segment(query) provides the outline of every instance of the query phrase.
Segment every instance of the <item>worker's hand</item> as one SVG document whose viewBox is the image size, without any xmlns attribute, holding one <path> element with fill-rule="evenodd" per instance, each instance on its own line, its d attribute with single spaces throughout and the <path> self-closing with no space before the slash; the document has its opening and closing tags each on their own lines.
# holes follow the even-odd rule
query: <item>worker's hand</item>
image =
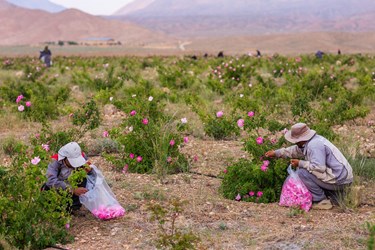
<svg viewBox="0 0 375 250">
<path fill-rule="evenodd" d="M 291 165 L 296 168 L 299 166 L 299 159 L 291 159 L 290 162 Z"/>
<path fill-rule="evenodd" d="M 82 187 L 79 187 L 73 190 L 73 194 L 79 196 L 86 193 L 88 190 L 86 188 Z"/>
<path fill-rule="evenodd" d="M 271 150 L 265 153 L 266 158 L 267 157 L 270 157 L 271 158 L 276 156 L 275 151 L 273 150 Z"/>
</svg>

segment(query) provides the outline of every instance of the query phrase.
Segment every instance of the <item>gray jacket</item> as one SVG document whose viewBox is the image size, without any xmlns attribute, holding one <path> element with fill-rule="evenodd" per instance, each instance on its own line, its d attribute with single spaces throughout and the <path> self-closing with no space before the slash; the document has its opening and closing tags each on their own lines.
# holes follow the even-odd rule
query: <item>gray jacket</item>
<svg viewBox="0 0 375 250">
<path fill-rule="evenodd" d="M 353 182 L 353 177 L 352 168 L 347 160 L 337 147 L 325 138 L 316 134 L 305 144 L 303 150 L 296 145 L 286 148 L 282 148 L 275 151 L 276 157 L 303 158 L 305 159 L 299 161 L 299 167 L 307 170 L 323 182 L 331 184 L 347 184 Z"/>
<path fill-rule="evenodd" d="M 72 168 L 68 168 L 62 161 L 59 161 L 55 160 L 48 165 L 47 174 L 47 180 L 46 185 L 51 188 L 60 188 L 65 189 L 70 186 L 69 185 L 66 181 L 71 174 L 73 170 Z"/>
</svg>

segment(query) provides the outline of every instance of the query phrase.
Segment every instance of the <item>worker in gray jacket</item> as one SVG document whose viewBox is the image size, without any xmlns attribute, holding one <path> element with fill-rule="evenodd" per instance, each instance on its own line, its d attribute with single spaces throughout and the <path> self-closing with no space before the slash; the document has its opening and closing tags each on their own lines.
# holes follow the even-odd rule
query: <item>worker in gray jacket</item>
<svg viewBox="0 0 375 250">
<path fill-rule="evenodd" d="M 332 209 L 332 202 L 327 198 L 326 193 L 335 193 L 338 191 L 342 191 L 353 182 L 353 177 L 352 168 L 347 160 L 337 147 L 325 138 L 317 134 L 304 123 L 297 123 L 290 128 L 292 129 L 285 133 L 285 139 L 292 143 L 297 144 L 287 148 L 281 148 L 277 150 L 272 150 L 265 153 L 265 157 L 274 157 L 291 158 L 290 162 L 292 166 L 298 168 L 296 172 L 311 193 L 313 198 L 313 208 L 318 209 Z"/>
<path fill-rule="evenodd" d="M 71 142 L 61 147 L 57 154 L 56 154 L 51 157 L 55 160 L 48 165 L 47 174 L 47 182 L 43 185 L 42 190 L 48 190 L 52 188 L 67 190 L 70 190 L 72 194 L 72 206 L 68 209 L 73 212 L 78 210 L 82 207 L 78 197 L 88 191 L 86 187 L 87 179 L 85 178 L 82 183 L 79 184 L 77 188 L 73 189 L 68 182 L 68 178 L 72 173 L 76 169 L 88 164 L 86 156 L 82 152 L 80 146 L 75 142 Z M 91 170 L 89 167 L 85 167 L 86 172 L 91 175 Z"/>
</svg>

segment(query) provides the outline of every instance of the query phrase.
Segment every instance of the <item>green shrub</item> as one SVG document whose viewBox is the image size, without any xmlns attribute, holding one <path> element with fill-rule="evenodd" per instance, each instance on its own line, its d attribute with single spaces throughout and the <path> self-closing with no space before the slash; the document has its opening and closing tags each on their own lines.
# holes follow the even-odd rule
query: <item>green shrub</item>
<svg viewBox="0 0 375 250">
<path fill-rule="evenodd" d="M 196 245 L 201 239 L 191 231 L 183 230 L 179 227 L 176 222 L 179 216 L 183 211 L 184 202 L 173 200 L 168 204 L 164 206 L 156 203 L 149 203 L 148 210 L 151 214 L 151 221 L 157 221 L 159 230 L 158 237 L 156 241 L 156 247 L 159 249 L 171 249 L 175 250 L 192 249 L 196 249 Z"/>
<path fill-rule="evenodd" d="M 255 202 L 268 203 L 277 201 L 279 198 L 281 193 L 281 189 L 287 175 L 287 163 L 283 160 L 274 160 L 270 161 L 266 171 L 261 170 L 262 163 L 260 160 L 256 161 L 252 161 L 244 159 L 240 159 L 240 160 L 227 168 L 220 188 L 222 193 L 225 198 L 232 199 Z"/>
<path fill-rule="evenodd" d="M 79 130 L 82 135 L 89 130 L 91 130 L 97 128 L 100 124 L 101 119 L 100 118 L 100 113 L 98 108 L 94 100 L 90 100 L 81 109 L 77 111 L 73 114 L 73 125 L 74 125 L 78 126 Z"/>
<path fill-rule="evenodd" d="M 180 126 L 179 122 L 174 122 L 173 118 L 166 115 L 162 112 L 160 106 L 156 100 L 149 101 L 145 96 L 140 95 L 130 99 L 126 107 L 129 117 L 122 123 L 120 127 L 112 129 L 109 134 L 114 141 L 121 145 L 122 153 L 121 157 L 106 156 L 111 161 L 119 168 L 127 167 L 130 172 L 145 173 L 155 173 L 162 178 L 165 174 L 186 171 L 188 167 L 187 159 L 179 152 L 179 145 L 184 141 L 178 130 Z"/>
<path fill-rule="evenodd" d="M 218 117 L 208 117 L 205 122 L 204 127 L 205 133 L 209 136 L 211 136 L 217 140 L 228 139 L 232 138 L 239 135 L 240 131 L 239 127 L 236 124 L 236 122 L 234 118 L 223 115 L 224 116 Z"/>
<path fill-rule="evenodd" d="M 367 227 L 369 231 L 369 237 L 367 245 L 368 245 L 368 250 L 372 250 L 375 249 L 375 224 L 373 224 L 367 223 Z"/>
<path fill-rule="evenodd" d="M 13 137 L 6 137 L 2 143 L 2 149 L 5 154 L 10 156 L 12 157 L 19 153 L 17 152 L 21 152 L 24 150 L 25 146 L 22 142 L 20 142 Z"/>
<path fill-rule="evenodd" d="M 36 147 L 31 155 L 26 155 L 24 150 L 18 152 L 14 158 L 12 164 L 8 167 L 0 166 L 0 215 L 2 219 L 0 221 L 0 235 L 4 235 L 7 242 L 19 249 L 43 249 L 48 246 L 52 246 L 58 243 L 65 243 L 71 239 L 66 228 L 70 220 L 70 216 L 66 209 L 71 201 L 69 192 L 57 192 L 56 190 L 44 191 L 39 190 L 46 179 L 44 175 L 49 160 L 45 151 L 40 147 Z M 40 162 L 31 163 L 31 159 L 40 159 Z"/>
</svg>

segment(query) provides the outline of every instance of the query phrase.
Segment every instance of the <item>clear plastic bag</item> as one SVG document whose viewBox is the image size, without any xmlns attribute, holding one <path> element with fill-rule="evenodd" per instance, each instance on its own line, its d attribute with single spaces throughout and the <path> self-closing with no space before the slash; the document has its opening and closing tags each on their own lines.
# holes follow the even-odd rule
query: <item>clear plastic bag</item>
<svg viewBox="0 0 375 250">
<path fill-rule="evenodd" d="M 100 219 L 105 220 L 111 219 L 123 216 L 125 213 L 125 209 L 119 204 L 110 188 L 106 182 L 102 173 L 96 166 L 92 165 L 91 166 L 94 172 L 87 177 L 87 183 L 86 187 L 89 191 L 79 197 L 81 203 L 89 210 L 94 214 L 94 216 Z"/>
<path fill-rule="evenodd" d="M 297 207 L 302 209 L 306 211 L 309 211 L 312 205 L 312 196 L 311 194 L 296 172 L 292 168 L 290 164 L 287 170 L 289 174 L 283 185 L 281 193 L 279 205 L 289 207 Z"/>
</svg>

